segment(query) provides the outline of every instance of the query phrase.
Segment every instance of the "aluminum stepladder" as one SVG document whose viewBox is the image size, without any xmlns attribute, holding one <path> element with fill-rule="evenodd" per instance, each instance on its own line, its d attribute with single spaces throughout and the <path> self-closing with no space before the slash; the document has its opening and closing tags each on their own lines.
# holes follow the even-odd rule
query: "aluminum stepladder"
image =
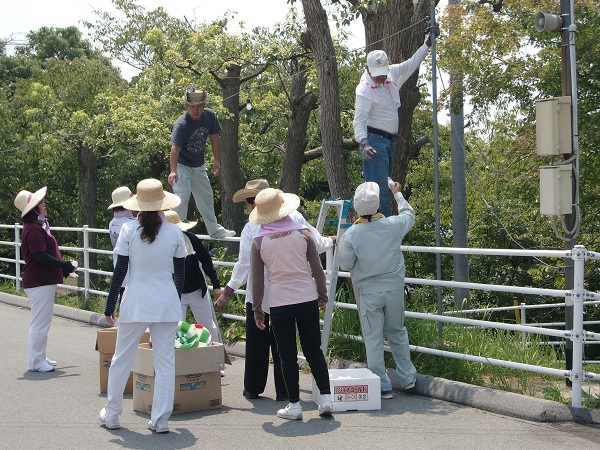
<svg viewBox="0 0 600 450">
<path fill-rule="evenodd" d="M 316 225 L 316 229 L 322 234 L 325 226 L 337 226 L 336 241 L 336 245 L 332 250 L 328 250 L 326 254 L 326 274 L 328 301 L 326 306 L 323 324 L 321 343 L 321 348 L 324 355 L 327 355 L 328 343 L 331 330 L 331 326 L 334 307 L 336 290 L 339 272 L 339 268 L 337 262 L 337 244 L 344 233 L 353 223 L 348 223 L 348 213 L 352 204 L 352 200 L 333 199 L 323 200 Z M 333 220 L 328 220 L 327 216 L 330 211 L 330 207 L 334 209 L 337 218 Z"/>
</svg>

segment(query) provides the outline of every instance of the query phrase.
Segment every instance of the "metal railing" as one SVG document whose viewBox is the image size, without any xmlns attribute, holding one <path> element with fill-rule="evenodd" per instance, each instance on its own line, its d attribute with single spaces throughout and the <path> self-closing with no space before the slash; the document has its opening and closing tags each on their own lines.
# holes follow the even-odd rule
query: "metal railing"
<svg viewBox="0 0 600 450">
<path fill-rule="evenodd" d="M 422 320 L 460 324 L 472 327 L 499 329 L 571 340 L 573 344 L 573 354 L 572 369 L 558 369 L 489 358 L 481 355 L 469 355 L 420 346 L 411 346 L 412 351 L 433 355 L 562 377 L 570 380 L 572 385 L 572 406 L 581 407 L 582 381 L 587 380 L 600 381 L 600 375 L 583 371 L 583 341 L 600 341 L 600 334 L 584 331 L 583 310 L 585 304 L 600 304 L 600 294 L 584 290 L 584 269 L 585 261 L 591 259 L 600 259 L 600 254 L 589 251 L 582 246 L 577 246 L 572 250 L 521 250 L 402 246 L 402 252 L 481 255 L 488 256 L 504 256 L 570 258 L 574 260 L 574 289 L 566 290 L 438 280 L 406 277 L 407 284 L 452 288 L 460 287 L 472 290 L 479 290 L 543 296 L 565 299 L 564 303 L 555 303 L 544 305 L 518 306 L 523 314 L 527 308 L 538 308 L 544 306 L 560 307 L 565 305 L 573 307 L 573 330 L 560 330 L 549 328 L 549 324 L 512 324 L 459 317 L 453 317 L 446 314 L 434 314 L 406 311 L 406 317 Z M 81 291 L 86 299 L 91 294 L 106 296 L 107 292 L 90 289 L 90 274 L 111 276 L 113 272 L 91 269 L 89 263 L 89 254 L 113 255 L 111 250 L 89 248 L 89 233 L 108 234 L 108 229 L 93 229 L 86 226 L 81 228 L 69 228 L 53 227 L 53 231 L 74 231 L 83 233 L 83 247 L 58 247 L 63 251 L 83 253 L 83 264 L 76 271 L 83 275 L 83 286 L 60 285 L 64 288 Z M 14 246 L 15 258 L 0 258 L 0 262 L 15 264 L 15 275 L 0 273 L 1 278 L 15 281 L 17 295 L 21 289 L 21 267 L 24 263 L 20 257 L 20 231 L 23 225 L 0 225 L 0 229 L 14 229 L 14 239 L 10 241 L 0 241 L 0 246 Z M 323 323 L 324 339 L 328 343 L 334 307 L 357 310 L 357 305 L 335 301 L 327 309 Z M 329 281 L 334 275 L 348 278 L 350 273 L 341 271 L 332 263 L 335 259 L 333 248 L 327 251 L 325 272 Z M 245 321 L 245 317 L 224 313 L 222 316 L 228 319 Z M 226 266 L 234 266 L 233 262 L 213 261 L 215 265 Z M 231 242 L 239 242 L 239 238 L 234 237 L 224 239 Z M 491 308 L 490 310 L 499 311 L 513 308 Z M 483 310 L 467 310 L 460 313 L 479 312 Z M 200 239 L 211 240 L 209 236 L 199 235 Z M 244 295 L 246 291 L 239 289 L 234 292 Z M 361 338 L 356 336 L 351 336 L 352 340 Z"/>
</svg>

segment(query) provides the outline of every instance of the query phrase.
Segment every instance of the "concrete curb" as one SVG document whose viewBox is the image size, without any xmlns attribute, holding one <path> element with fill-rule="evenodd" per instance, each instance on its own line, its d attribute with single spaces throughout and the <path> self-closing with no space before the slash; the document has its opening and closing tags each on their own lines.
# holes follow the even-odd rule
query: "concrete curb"
<svg viewBox="0 0 600 450">
<path fill-rule="evenodd" d="M 582 424 L 600 424 L 600 410 L 592 410 L 584 408 L 575 408 L 556 402 L 522 395 L 419 374 L 417 378 L 417 385 L 409 392 L 413 394 L 443 400 L 494 413 L 537 422 L 574 422 Z M 100 314 L 60 305 L 54 305 L 54 315 L 73 320 L 101 327 L 110 327 L 104 316 Z M 0 302 L 15 306 L 29 309 L 29 304 L 27 298 L 0 292 Z M 226 343 L 226 350 L 228 354 L 239 357 L 245 357 L 245 342 Z M 394 370 L 387 370 L 395 390 L 402 391 L 401 384 Z M 349 363 L 350 367 L 365 366 L 357 363 Z"/>
</svg>

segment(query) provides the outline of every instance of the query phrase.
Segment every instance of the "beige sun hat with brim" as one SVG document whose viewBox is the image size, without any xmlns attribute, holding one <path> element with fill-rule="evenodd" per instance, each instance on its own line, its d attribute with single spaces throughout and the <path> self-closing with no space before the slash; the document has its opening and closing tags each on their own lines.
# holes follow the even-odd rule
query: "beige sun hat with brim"
<svg viewBox="0 0 600 450">
<path fill-rule="evenodd" d="M 191 88 L 186 91 L 184 96 L 185 102 L 190 105 L 199 105 L 206 104 L 207 96 L 207 92 L 203 90 L 196 90 L 195 88 Z"/>
<path fill-rule="evenodd" d="M 233 202 L 236 203 L 243 202 L 248 198 L 256 197 L 259 192 L 269 187 L 268 181 L 264 179 L 257 179 L 246 182 L 245 188 L 236 191 L 233 197 Z"/>
<path fill-rule="evenodd" d="M 140 181 L 137 185 L 136 194 L 121 204 L 122 208 L 135 211 L 162 211 L 171 209 L 177 206 L 181 203 L 181 199 L 176 195 L 163 190 L 162 184 L 159 180 L 150 178 Z"/>
<path fill-rule="evenodd" d="M 33 193 L 26 190 L 21 190 L 17 195 L 14 201 L 14 205 L 21 211 L 21 219 L 29 212 L 38 205 L 45 196 L 47 192 L 47 186 L 44 187 Z"/>
<path fill-rule="evenodd" d="M 250 222 L 256 224 L 266 224 L 274 222 L 285 217 L 297 209 L 300 204 L 300 199 L 297 195 L 289 193 L 283 193 L 280 189 L 266 188 L 259 192 L 255 199 L 255 207 L 248 218 Z"/>
<path fill-rule="evenodd" d="M 122 204 L 132 196 L 131 190 L 127 186 L 122 186 L 114 189 L 111 196 L 112 198 L 112 204 L 108 206 L 107 210 L 109 210 L 122 205 Z"/>
<path fill-rule="evenodd" d="M 164 212 L 168 222 L 178 225 L 181 230 L 186 231 L 196 226 L 197 222 L 198 221 L 182 222 L 180 217 L 176 211 L 168 210 Z"/>
</svg>

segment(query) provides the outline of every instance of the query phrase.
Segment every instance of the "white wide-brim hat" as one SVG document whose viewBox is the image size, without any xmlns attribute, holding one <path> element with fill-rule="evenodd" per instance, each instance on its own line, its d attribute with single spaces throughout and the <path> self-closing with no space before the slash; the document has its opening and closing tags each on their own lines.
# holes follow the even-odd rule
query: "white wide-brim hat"
<svg viewBox="0 0 600 450">
<path fill-rule="evenodd" d="M 374 215 L 379 210 L 380 204 L 379 192 L 380 192 L 378 183 L 372 182 L 365 182 L 358 186 L 355 192 L 353 202 L 353 206 L 356 212 L 359 216 Z"/>
<path fill-rule="evenodd" d="M 180 217 L 176 211 L 168 210 L 164 212 L 166 218 L 168 222 L 178 225 L 184 232 L 196 226 L 197 221 L 184 222 L 181 221 Z"/>
<path fill-rule="evenodd" d="M 136 194 L 121 204 L 122 208 L 135 211 L 162 211 L 174 208 L 181 203 L 181 199 L 176 195 L 163 190 L 162 184 L 159 180 L 150 178 L 140 181 L 137 185 Z"/>
<path fill-rule="evenodd" d="M 280 189 L 266 188 L 261 191 L 256 195 L 255 202 L 255 207 L 249 217 L 249 222 L 257 224 L 266 224 L 274 222 L 287 216 L 299 207 L 300 203 L 300 199 L 297 195 L 289 193 L 283 193 Z"/>
<path fill-rule="evenodd" d="M 131 190 L 127 186 L 122 186 L 114 189 L 111 196 L 113 204 L 109 205 L 107 209 L 112 209 L 119 206 L 123 206 L 121 205 L 132 196 Z"/>
<path fill-rule="evenodd" d="M 21 211 L 21 219 L 29 212 L 38 205 L 45 196 L 47 192 L 47 186 L 44 187 L 33 193 L 26 190 L 21 190 L 17 195 L 14 201 L 14 205 Z"/>
<path fill-rule="evenodd" d="M 233 202 L 237 203 L 244 202 L 248 198 L 256 197 L 259 192 L 269 187 L 268 181 L 263 179 L 257 179 L 246 182 L 245 188 L 236 191 L 233 197 Z"/>
</svg>

